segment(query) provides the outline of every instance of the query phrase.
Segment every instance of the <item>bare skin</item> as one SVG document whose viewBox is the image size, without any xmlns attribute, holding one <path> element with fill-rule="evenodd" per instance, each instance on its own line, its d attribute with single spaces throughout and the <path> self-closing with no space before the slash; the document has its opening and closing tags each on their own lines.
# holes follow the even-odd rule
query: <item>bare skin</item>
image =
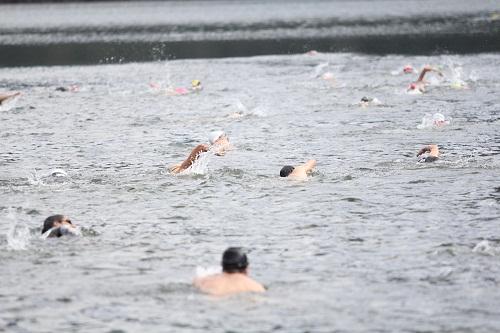
<svg viewBox="0 0 500 333">
<path fill-rule="evenodd" d="M 8 93 L 0 94 L 0 105 L 2 104 L 8 100 L 12 98 L 21 94 L 20 92 L 16 92 L 14 93 Z"/>
<path fill-rule="evenodd" d="M 50 230 L 45 233 L 48 233 L 47 237 L 51 238 L 54 237 L 58 237 L 69 232 L 71 234 L 75 234 L 77 231 L 76 227 L 72 222 L 67 216 L 63 216 L 63 218 L 59 220 L 54 221 L 54 222 Z M 65 228 L 65 232 L 60 229 L 58 229 L 61 228 Z"/>
<path fill-rule="evenodd" d="M 310 160 L 306 162 L 307 163 L 295 167 L 288 177 L 300 180 L 307 179 L 307 175 L 313 170 L 316 165 L 316 160 Z"/>
<path fill-rule="evenodd" d="M 170 171 L 176 174 L 181 172 L 187 169 L 192 166 L 202 153 L 212 150 L 216 156 L 223 156 L 226 152 L 232 148 L 226 135 L 223 135 L 216 140 L 213 145 L 210 146 L 205 144 L 201 144 L 197 146 L 193 149 L 188 157 L 180 164 L 175 165 L 170 167 Z"/>
<path fill-rule="evenodd" d="M 431 145 L 429 145 L 425 146 L 418 151 L 417 156 L 418 157 L 419 157 L 425 153 L 429 153 L 429 157 L 430 156 L 438 158 L 439 156 L 439 149 L 437 145 L 433 144 Z"/>
<path fill-rule="evenodd" d="M 199 157 L 203 152 L 207 152 L 209 150 L 209 146 L 204 144 L 200 144 L 193 149 L 188 157 L 180 164 L 174 165 L 174 166 L 170 168 L 170 171 L 174 173 L 179 173 L 189 168 Z"/>
<path fill-rule="evenodd" d="M 422 70 L 417 80 L 411 84 L 410 85 L 408 89 L 408 91 L 415 90 L 417 90 L 423 93 L 425 92 L 425 88 L 428 83 L 424 80 L 425 75 L 429 72 L 436 72 L 438 75 L 443 76 L 443 74 L 438 70 L 428 65 L 426 65 Z"/>
<path fill-rule="evenodd" d="M 198 288 L 205 293 L 216 296 L 225 296 L 237 293 L 248 292 L 265 292 L 265 288 L 259 283 L 249 277 L 246 269 L 244 272 L 230 273 L 225 272 L 201 278 L 196 278 L 193 283 Z"/>
<path fill-rule="evenodd" d="M 432 162 L 436 161 L 439 157 L 439 151 L 438 146 L 433 144 L 434 145 L 431 145 L 425 146 L 418 151 L 417 156 L 418 157 L 423 157 L 418 161 L 421 162 Z M 430 153 L 426 156 L 421 156 L 425 154 L 426 153 Z"/>
<path fill-rule="evenodd" d="M 72 222 L 69 218 L 70 217 L 64 216 L 64 218 L 62 220 L 54 222 L 53 228 L 55 227 L 59 227 L 64 225 L 69 227 L 73 228 L 75 227 Z"/>
</svg>

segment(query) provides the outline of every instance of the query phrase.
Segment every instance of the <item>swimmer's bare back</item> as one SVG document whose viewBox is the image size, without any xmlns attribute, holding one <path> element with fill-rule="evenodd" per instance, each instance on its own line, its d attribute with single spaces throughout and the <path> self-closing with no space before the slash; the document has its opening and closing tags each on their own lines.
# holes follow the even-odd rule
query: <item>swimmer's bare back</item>
<svg viewBox="0 0 500 333">
<path fill-rule="evenodd" d="M 170 169 L 171 172 L 175 173 L 179 173 L 189 168 L 199 157 L 201 153 L 206 152 L 209 150 L 209 146 L 204 144 L 200 144 L 193 149 L 190 154 L 180 165 L 176 165 L 171 168 Z"/>
</svg>

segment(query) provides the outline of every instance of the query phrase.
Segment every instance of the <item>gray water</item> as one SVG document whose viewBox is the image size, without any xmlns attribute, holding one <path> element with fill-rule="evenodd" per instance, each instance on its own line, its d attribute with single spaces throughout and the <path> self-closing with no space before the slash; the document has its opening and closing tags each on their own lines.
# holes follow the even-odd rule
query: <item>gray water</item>
<svg viewBox="0 0 500 333">
<path fill-rule="evenodd" d="M 299 1 L 283 0 L 279 1 L 253 0 L 249 1 L 151 1 L 61 4 L 0 5 L 0 67 L 22 66 L 144 62 L 169 59 L 237 57 L 277 54 L 297 54 L 313 49 L 325 52 L 353 52 L 375 54 L 400 54 L 423 55 L 447 53 L 464 54 L 487 52 L 500 52 L 500 2 L 496 0 L 429 0 L 421 1 L 389 0 L 325 1 L 319 0 Z"/>
<path fill-rule="evenodd" d="M 188 60 L 116 65 L 0 69 L 0 87 L 24 92 L 14 108 L 0 112 L 0 266 L 0 331 L 11 332 L 317 332 L 494 332 L 500 330 L 500 292 L 499 175 L 500 163 L 498 53 L 469 56 L 372 56 L 343 53 L 331 54 Z M 251 264 L 250 274 L 269 289 L 265 294 L 216 299 L 199 293 L 191 285 L 197 269 L 218 267 L 222 250 L 234 245 L 247 247 Z M 209 131 L 224 128 L 236 148 L 224 157 L 210 156 L 199 169 L 202 174 L 170 175 L 165 167 L 182 161 L 196 144 L 206 142 Z M 441 66 L 447 77 L 443 82 L 433 77 L 427 95 L 406 95 L 405 88 L 416 76 L 396 73 L 407 63 L 419 67 L 427 63 Z M 82 238 L 40 240 L 39 233 L 43 219 L 53 213 L 68 214 L 83 230 Z M 198 94 L 177 97 L 151 93 L 147 83 L 155 81 L 176 86 L 188 85 L 192 79 L 201 79 L 205 89 Z M 277 173 L 283 164 L 298 164 L 310 158 L 318 159 L 317 171 L 304 183 L 280 178 Z M 443 158 L 434 164 L 417 164 L 415 153 L 424 144 L 439 143 Z M 442 128 L 417 128 L 426 113 L 442 112 L 452 123 Z M 363 95 L 380 98 L 382 105 L 363 108 L 356 104 Z M 56 86 L 80 85 L 79 92 L 55 92 Z M 334 74 L 334 83 L 320 78 L 325 70 Z M 461 79 L 469 89 L 452 88 Z"/>
</svg>

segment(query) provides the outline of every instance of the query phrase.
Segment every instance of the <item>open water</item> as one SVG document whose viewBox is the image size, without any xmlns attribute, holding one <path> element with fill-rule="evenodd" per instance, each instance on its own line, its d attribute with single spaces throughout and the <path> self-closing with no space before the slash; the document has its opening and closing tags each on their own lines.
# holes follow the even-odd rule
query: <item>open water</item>
<svg viewBox="0 0 500 333">
<path fill-rule="evenodd" d="M 23 96 L 0 112 L 0 332 L 500 332 L 500 138 L 499 53 L 469 55 L 365 55 L 357 53 L 323 53 L 235 58 L 184 60 L 86 66 L 0 68 L 1 90 L 22 90 Z M 191 286 L 192 279 L 203 270 L 215 270 L 226 246 L 244 246 L 249 250 L 250 274 L 269 289 L 264 295 L 242 295 L 219 299 L 203 295 Z M 236 149 L 221 157 L 206 155 L 191 173 L 176 176 L 168 173 L 166 166 L 181 162 L 195 145 L 206 142 L 209 131 L 224 128 Z M 65 213 L 82 229 L 82 237 L 40 240 L 41 225 L 47 215 Z M 407 95 L 405 88 L 418 74 L 402 75 L 402 68 L 409 63 L 418 68 L 427 63 L 441 67 L 446 77 L 429 76 L 430 86 L 425 95 Z M 292 181 L 278 177 L 282 165 L 302 163 L 311 158 L 318 159 L 317 169 L 307 181 Z M 173 97 L 150 90 L 149 82 L 158 82 L 164 86 L 189 86 L 191 79 L 201 79 L 204 89 L 199 93 Z M 416 152 L 425 144 L 439 144 L 442 159 L 432 164 L 417 164 Z M 431 126 L 429 119 L 439 112 L 450 122 L 442 127 Z M 357 104 L 363 96 L 379 98 L 381 105 L 362 107 Z M 77 92 L 58 92 L 56 87 L 78 85 Z"/>
</svg>

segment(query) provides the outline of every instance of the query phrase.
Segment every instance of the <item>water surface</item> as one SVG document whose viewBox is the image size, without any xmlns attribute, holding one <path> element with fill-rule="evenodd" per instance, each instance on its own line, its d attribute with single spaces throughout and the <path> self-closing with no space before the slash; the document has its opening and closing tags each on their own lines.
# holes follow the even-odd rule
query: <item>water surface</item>
<svg viewBox="0 0 500 333">
<path fill-rule="evenodd" d="M 188 60 L 135 64 L 59 67 L 8 68 L 0 69 L 0 88 L 20 90 L 24 93 L 13 109 L 0 112 L 0 263 L 0 331 L 11 332 L 134 332 L 138 331 L 159 332 L 492 332 L 500 330 L 499 276 L 500 272 L 499 105 L 498 54 L 463 56 L 375 56 L 339 53 L 331 54 Z M 242 245 L 250 249 L 251 275 L 268 287 L 266 295 L 245 295 L 219 300 L 198 293 L 190 284 L 197 268 L 218 266 L 222 251 L 229 245 Z M 209 131 L 224 128 L 236 149 L 224 157 L 210 157 L 202 175 L 170 176 L 165 167 L 181 161 L 197 143 L 206 142 Z M 66 213 L 83 228 L 84 237 L 42 241 L 38 237 L 43 219 L 52 213 Z M 397 74 L 408 63 L 418 67 L 427 63 L 440 65 L 448 77 L 444 82 L 430 76 L 433 84 L 425 96 L 406 95 L 405 88 L 416 76 Z M 318 159 L 317 172 L 305 183 L 278 178 L 282 165 L 300 163 L 310 158 Z M 196 77 L 206 88 L 198 94 L 183 96 L 157 95 L 148 88 L 151 81 L 183 87 Z M 415 154 L 423 144 L 439 143 L 443 158 L 434 164 L 417 164 Z M 442 112 L 452 122 L 444 128 L 417 128 L 426 113 Z M 383 105 L 363 108 L 356 104 L 363 95 L 380 99 Z M 56 92 L 56 86 L 79 85 L 79 92 Z M 330 71 L 336 81 L 322 80 L 321 75 Z M 452 88 L 461 79 L 469 89 Z"/>
</svg>

